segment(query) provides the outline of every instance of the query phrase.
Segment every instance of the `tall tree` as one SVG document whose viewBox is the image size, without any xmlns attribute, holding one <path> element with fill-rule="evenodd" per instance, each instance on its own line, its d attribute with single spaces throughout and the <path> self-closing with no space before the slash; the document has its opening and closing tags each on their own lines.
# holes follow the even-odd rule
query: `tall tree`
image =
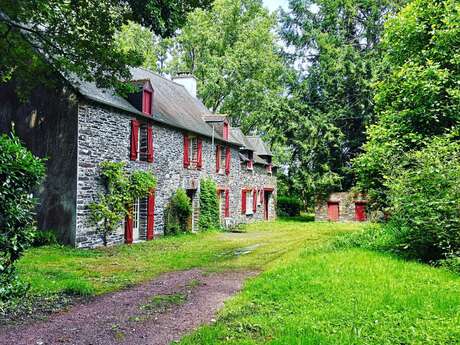
<svg viewBox="0 0 460 345">
<path fill-rule="evenodd" d="M 377 83 L 375 99 L 378 122 L 368 130 L 368 141 L 364 147 L 364 153 L 357 158 L 354 164 L 358 177 L 358 186 L 369 194 L 376 207 L 385 207 L 387 203 L 387 189 L 384 181 L 391 175 L 395 167 L 405 163 L 403 158 L 405 153 L 422 149 L 432 137 L 441 135 L 460 123 L 460 3 L 455 0 L 414 0 L 409 4 L 394 18 L 387 22 L 383 39 L 384 63 L 387 71 Z"/>
<path fill-rule="evenodd" d="M 206 11 L 198 9 L 190 14 L 186 24 L 177 38 L 171 66 L 171 72 L 191 72 L 197 77 L 200 97 L 211 110 L 229 115 L 234 125 L 242 125 L 245 130 L 256 129 L 266 115 L 273 110 L 283 91 L 282 77 L 284 72 L 284 65 L 278 53 L 277 38 L 274 33 L 276 18 L 263 7 L 261 0 L 216 0 L 210 10 Z"/>
<path fill-rule="evenodd" d="M 155 0 L 82 0 L 69 1 L 63 0 L 0 0 L 0 69 L 0 82 L 12 79 L 25 81 L 22 86 L 38 80 L 39 74 L 46 74 L 48 65 L 59 71 L 70 72 L 88 80 L 94 80 L 103 86 L 114 85 L 118 80 L 129 78 L 129 66 L 140 64 L 142 56 L 131 51 L 127 52 L 118 49 L 114 42 L 114 33 L 130 18 L 148 25 L 157 35 L 170 35 L 183 23 L 186 13 L 196 7 L 209 4 L 209 0 L 197 0 L 193 1 L 175 0 L 160 3 Z M 43 57 L 47 60 L 44 64 Z M 43 77 L 40 81 L 47 80 Z"/>
<path fill-rule="evenodd" d="M 274 119 L 280 131 L 285 133 L 286 143 L 292 150 L 290 172 L 293 176 L 292 183 L 298 185 L 302 193 L 312 196 L 316 194 L 320 195 L 334 189 L 348 190 L 353 184 L 353 176 L 350 170 L 350 162 L 360 151 L 365 138 L 365 128 L 373 119 L 373 104 L 371 83 L 377 72 L 381 53 L 379 46 L 385 16 L 394 9 L 396 1 L 386 0 L 290 0 L 289 11 L 281 11 L 281 35 L 286 43 L 286 50 L 293 67 L 298 71 L 298 79 L 291 84 L 289 112 L 285 112 L 285 119 Z"/>
</svg>

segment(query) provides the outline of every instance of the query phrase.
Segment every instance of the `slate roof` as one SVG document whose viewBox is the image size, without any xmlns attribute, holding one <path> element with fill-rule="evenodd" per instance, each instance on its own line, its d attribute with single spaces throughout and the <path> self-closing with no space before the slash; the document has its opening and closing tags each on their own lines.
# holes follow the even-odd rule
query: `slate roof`
<svg viewBox="0 0 460 345">
<path fill-rule="evenodd" d="M 226 119 L 226 115 L 218 115 L 211 113 L 200 100 L 190 95 L 183 85 L 174 82 L 146 69 L 140 68 L 131 69 L 133 83 L 149 80 L 154 90 L 154 114 L 152 120 L 157 122 L 205 136 L 221 141 L 226 141 L 206 122 L 220 122 Z M 112 90 L 99 88 L 94 83 L 77 80 L 76 78 L 67 78 L 73 85 L 84 97 L 96 102 L 103 104 L 141 116 L 146 117 L 143 113 L 130 104 L 127 100 L 118 95 Z M 267 164 L 267 162 L 259 156 L 272 156 L 272 154 L 260 137 L 254 136 L 247 137 L 242 132 L 240 128 L 230 128 L 230 138 L 227 142 L 231 144 L 236 145 L 243 149 L 254 151 L 254 162 L 260 164 Z"/>
<path fill-rule="evenodd" d="M 273 156 L 273 155 L 268 147 L 259 136 L 248 136 L 247 138 L 257 154 L 261 156 Z"/>
</svg>

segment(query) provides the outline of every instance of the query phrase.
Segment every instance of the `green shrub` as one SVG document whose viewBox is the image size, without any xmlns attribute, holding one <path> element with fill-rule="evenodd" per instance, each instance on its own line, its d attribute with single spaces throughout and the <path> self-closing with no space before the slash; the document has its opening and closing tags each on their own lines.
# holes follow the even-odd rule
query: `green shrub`
<svg viewBox="0 0 460 345">
<path fill-rule="evenodd" d="M 393 176 L 387 180 L 386 186 L 389 190 L 389 196 L 391 216 L 389 226 L 397 230 L 399 248 L 410 256 L 426 261 L 430 261 L 460 256 L 460 151 L 459 130 L 448 135 L 436 138 L 424 149 L 408 155 L 408 166 L 396 168 Z"/>
<path fill-rule="evenodd" d="M 186 194 L 185 190 L 180 188 L 175 192 L 165 210 L 165 235 L 175 235 L 179 233 L 187 231 L 187 222 L 192 213 L 192 209 L 191 202 L 190 198 Z"/>
<path fill-rule="evenodd" d="M 292 197 L 280 195 L 277 199 L 277 212 L 278 216 L 285 217 L 290 217 L 299 216 L 302 208 L 302 204 L 301 200 L 295 197 Z"/>
<path fill-rule="evenodd" d="M 199 229 L 201 230 L 220 229 L 219 203 L 217 193 L 217 187 L 215 182 L 209 179 L 202 179 L 200 186 L 200 206 Z"/>
<path fill-rule="evenodd" d="M 34 209 L 37 201 L 32 197 L 32 193 L 45 177 L 45 166 L 43 160 L 36 157 L 22 145 L 19 139 L 15 136 L 1 135 L 0 140 L 0 181 L 1 185 L 0 192 L 0 300 L 4 300 L 16 295 L 20 295 L 27 289 L 18 279 L 14 265 L 15 261 L 19 259 L 25 249 L 29 247 L 33 241 L 35 230 L 35 218 Z"/>
<path fill-rule="evenodd" d="M 32 245 L 33 247 L 37 247 L 57 244 L 57 238 L 54 232 L 52 231 L 37 231 L 34 236 L 33 242 Z"/>
</svg>

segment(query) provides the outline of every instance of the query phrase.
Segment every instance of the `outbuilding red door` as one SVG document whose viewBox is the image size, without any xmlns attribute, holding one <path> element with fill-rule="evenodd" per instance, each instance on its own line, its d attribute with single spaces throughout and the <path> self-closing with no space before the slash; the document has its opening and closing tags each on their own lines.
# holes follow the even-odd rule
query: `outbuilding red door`
<svg viewBox="0 0 460 345">
<path fill-rule="evenodd" d="M 365 203 L 360 202 L 356 202 L 355 205 L 355 217 L 356 221 L 366 221 L 366 210 Z"/>
<path fill-rule="evenodd" d="M 328 202 L 328 217 L 329 221 L 338 221 L 339 219 L 339 202 Z"/>
</svg>

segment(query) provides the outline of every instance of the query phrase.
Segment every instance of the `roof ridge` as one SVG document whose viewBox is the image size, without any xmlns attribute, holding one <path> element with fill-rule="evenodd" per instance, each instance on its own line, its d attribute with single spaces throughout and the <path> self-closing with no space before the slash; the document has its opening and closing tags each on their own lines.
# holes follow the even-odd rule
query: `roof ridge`
<svg viewBox="0 0 460 345">
<path fill-rule="evenodd" d="M 184 85 L 178 83 L 172 80 L 167 78 L 156 72 L 151 70 L 144 67 L 135 67 L 133 68 L 141 69 L 155 75 L 156 76 L 166 81 L 181 87 L 184 88 L 185 88 Z"/>
</svg>

